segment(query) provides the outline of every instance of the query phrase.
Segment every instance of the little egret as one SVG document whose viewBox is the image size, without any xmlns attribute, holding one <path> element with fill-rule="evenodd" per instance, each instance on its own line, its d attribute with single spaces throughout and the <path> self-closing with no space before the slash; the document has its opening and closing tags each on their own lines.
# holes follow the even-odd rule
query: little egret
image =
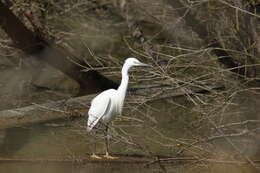
<svg viewBox="0 0 260 173">
<path fill-rule="evenodd" d="M 122 78 L 121 83 L 118 88 L 117 90 L 113 89 L 109 89 L 105 91 L 104 91 L 95 97 L 91 102 L 91 106 L 88 112 L 87 132 L 88 131 L 89 132 L 96 126 L 98 122 L 102 122 L 106 127 L 106 153 L 104 157 L 110 159 L 111 159 L 115 158 L 109 155 L 108 146 L 108 125 L 117 115 L 121 115 L 124 101 L 128 85 L 129 78 L 128 73 L 129 69 L 134 66 L 151 66 L 149 65 L 141 62 L 135 58 L 129 58 L 127 59 L 126 59 L 121 72 L 122 74 Z M 99 159 L 102 157 L 97 156 L 94 151 L 91 157 L 94 158 Z"/>
</svg>

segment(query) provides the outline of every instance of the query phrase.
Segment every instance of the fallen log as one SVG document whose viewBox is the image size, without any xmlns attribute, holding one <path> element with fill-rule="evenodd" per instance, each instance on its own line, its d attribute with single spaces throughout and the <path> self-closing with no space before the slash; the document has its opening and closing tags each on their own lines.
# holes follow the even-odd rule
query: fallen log
<svg viewBox="0 0 260 173">
<path fill-rule="evenodd" d="M 20 158 L 14 157 L 8 158 L 4 157 L 0 157 L 0 161 L 8 162 L 23 163 L 75 163 L 79 164 L 92 163 L 129 163 L 131 164 L 135 163 L 146 164 L 143 166 L 147 167 L 160 162 L 162 164 L 169 164 L 176 163 L 180 164 L 191 163 L 191 162 L 196 163 L 204 163 L 225 164 L 229 164 L 242 165 L 247 164 L 249 163 L 243 160 L 227 160 L 215 159 L 207 158 L 187 157 L 189 156 L 181 157 L 168 157 L 162 156 L 164 157 L 153 156 L 137 155 L 119 154 L 115 154 L 120 159 L 102 159 L 96 160 L 98 159 L 93 159 L 88 155 L 75 158 L 60 158 L 56 157 L 44 158 Z M 253 160 L 254 163 L 259 164 L 260 160 Z"/>
<path fill-rule="evenodd" d="M 42 104 L 41 105 L 37 104 L 32 104 L 32 105 L 20 108 L 13 109 L 0 111 L 0 129 L 20 126 L 28 124 L 44 122 L 57 119 L 67 118 L 75 116 L 80 116 L 87 112 L 88 107 L 87 104 L 89 104 L 91 99 L 93 98 L 93 95 L 87 95 L 89 96 L 85 96 L 74 98 L 53 102 Z"/>
<path fill-rule="evenodd" d="M 0 111 L 0 129 L 15 127 L 24 125 L 49 121 L 59 119 L 71 118 L 80 117 L 86 114 L 90 105 L 91 99 L 96 95 L 87 95 L 89 96 L 75 97 L 77 98 L 65 99 L 60 101 L 52 102 L 41 104 L 34 104 L 25 107 L 7 110 Z M 190 87 L 190 90 L 186 90 L 178 88 L 173 88 L 164 93 L 159 93 L 154 96 L 150 93 L 150 98 L 146 96 L 142 96 L 143 92 L 143 89 L 153 91 L 152 88 L 159 90 L 156 86 L 150 86 L 135 88 L 130 88 L 130 94 L 127 98 L 126 102 L 130 105 L 132 104 L 153 102 L 160 99 L 164 99 L 178 97 L 190 94 L 200 93 L 201 94 L 207 94 L 213 91 L 224 89 L 223 86 L 216 85 L 218 86 L 205 86 L 200 88 Z M 163 87 L 162 85 L 157 87 Z"/>
</svg>

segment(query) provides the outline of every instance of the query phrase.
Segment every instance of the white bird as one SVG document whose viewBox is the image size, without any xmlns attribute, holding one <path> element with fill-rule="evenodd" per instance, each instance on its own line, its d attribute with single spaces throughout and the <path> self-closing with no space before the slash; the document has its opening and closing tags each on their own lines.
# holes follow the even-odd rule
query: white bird
<svg viewBox="0 0 260 173">
<path fill-rule="evenodd" d="M 127 59 L 126 59 L 121 72 L 122 74 L 122 78 L 121 83 L 118 88 L 117 90 L 113 89 L 109 89 L 105 91 L 104 91 L 95 97 L 91 102 L 91 106 L 88 112 L 87 132 L 88 131 L 89 132 L 96 126 L 98 122 L 101 122 L 106 125 L 106 136 L 107 134 L 106 143 L 106 154 L 104 157 L 111 159 L 115 158 L 109 155 L 108 148 L 108 125 L 117 115 L 121 115 L 125 97 L 128 86 L 129 77 L 128 72 L 131 67 L 136 66 L 151 66 L 149 65 L 141 62 L 135 58 L 129 58 Z M 91 157 L 94 158 L 99 159 L 102 157 L 97 156 L 94 152 Z"/>
</svg>

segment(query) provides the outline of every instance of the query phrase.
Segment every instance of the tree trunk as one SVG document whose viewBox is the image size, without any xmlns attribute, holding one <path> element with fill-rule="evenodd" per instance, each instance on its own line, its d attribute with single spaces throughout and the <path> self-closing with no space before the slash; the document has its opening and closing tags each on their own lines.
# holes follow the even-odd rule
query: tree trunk
<svg viewBox="0 0 260 173">
<path fill-rule="evenodd" d="M 49 43 L 48 41 L 43 39 L 40 35 L 29 30 L 12 12 L 4 3 L 0 1 L 0 25 L 2 28 L 8 35 L 14 43 L 14 47 L 19 48 L 27 54 L 44 62 L 61 71 L 79 83 L 81 88 L 79 95 L 87 94 L 92 93 L 110 88 L 117 88 L 118 84 L 110 80 L 99 73 L 95 70 L 86 72 L 81 72 L 84 68 L 73 63 L 69 60 L 74 56 L 71 53 L 58 46 L 53 43 Z M 85 63 L 84 66 L 88 67 Z"/>
<path fill-rule="evenodd" d="M 168 0 L 168 2 L 173 8 L 177 9 L 176 11 L 178 12 L 179 16 L 183 16 L 183 20 L 184 20 L 186 25 L 192 28 L 193 31 L 196 32 L 201 39 L 204 40 L 208 47 L 213 48 L 212 54 L 213 52 L 218 58 L 218 62 L 223 65 L 227 68 L 232 72 L 239 75 L 241 77 L 247 77 L 251 78 L 256 76 L 255 67 L 253 66 L 250 68 L 246 67 L 244 63 L 242 62 L 236 62 L 234 57 L 233 57 L 224 49 L 219 41 L 215 38 L 209 35 L 207 29 L 206 24 L 201 23 L 201 21 L 199 21 L 194 17 L 195 15 L 188 9 L 183 5 L 181 1 L 177 0 L 173 1 L 172 0 Z M 186 11 L 189 10 L 188 12 Z"/>
</svg>

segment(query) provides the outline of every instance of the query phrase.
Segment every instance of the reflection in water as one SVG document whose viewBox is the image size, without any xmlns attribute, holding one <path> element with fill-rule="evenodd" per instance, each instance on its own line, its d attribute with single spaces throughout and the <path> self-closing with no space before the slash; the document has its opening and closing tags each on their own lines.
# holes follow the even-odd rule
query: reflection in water
<svg viewBox="0 0 260 173">
<path fill-rule="evenodd" d="M 11 155 L 16 153 L 19 149 L 23 147 L 24 144 L 25 146 L 30 138 L 30 131 L 29 129 L 21 128 L 11 128 L 9 129 L 1 130 L 0 133 L 0 149 L 1 147 L 0 154 L 2 156 L 11 156 Z"/>
</svg>

